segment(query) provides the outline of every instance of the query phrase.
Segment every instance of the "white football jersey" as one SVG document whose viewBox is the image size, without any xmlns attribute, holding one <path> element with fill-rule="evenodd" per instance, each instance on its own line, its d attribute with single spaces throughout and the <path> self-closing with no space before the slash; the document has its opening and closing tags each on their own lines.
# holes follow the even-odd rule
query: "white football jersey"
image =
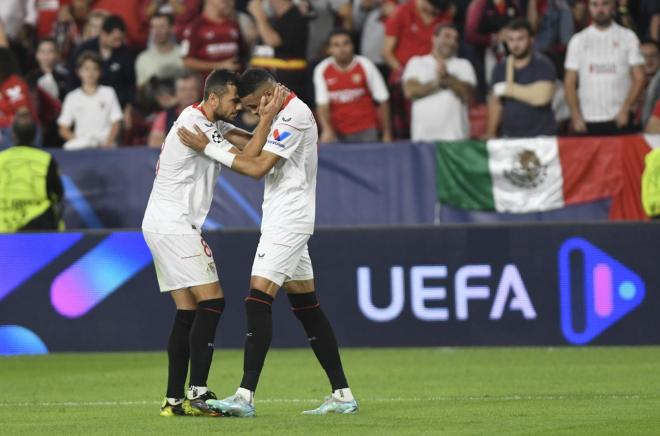
<svg viewBox="0 0 660 436">
<path fill-rule="evenodd" d="M 318 132 L 313 113 L 305 103 L 291 93 L 285 101 L 282 109 L 278 114 L 273 123 L 263 150 L 276 154 L 282 158 L 268 174 L 265 179 L 265 188 L 263 206 L 262 232 L 278 230 L 307 234 L 313 234 L 315 215 L 316 179 L 318 164 Z"/>
<path fill-rule="evenodd" d="M 592 25 L 573 36 L 569 42 L 565 62 L 565 69 L 578 72 L 578 92 L 580 108 L 585 122 L 603 122 L 613 120 L 623 104 L 631 86 L 630 68 L 644 63 L 639 46 L 639 41 L 634 32 L 613 22 L 606 30 L 600 30 Z"/>
<path fill-rule="evenodd" d="M 199 105 L 195 104 L 184 109 L 170 130 L 162 146 L 153 186 L 142 224 L 142 229 L 153 233 L 168 234 L 191 234 L 200 233 L 202 225 L 211 206 L 215 186 L 220 170 L 221 165 L 212 159 L 185 146 L 180 140 L 177 134 L 178 127 L 184 127 L 193 132 L 195 124 L 205 132 L 212 144 L 228 151 L 233 145 L 224 139 L 224 135 L 236 127 L 221 120 L 215 123 L 210 122 Z"/>
</svg>

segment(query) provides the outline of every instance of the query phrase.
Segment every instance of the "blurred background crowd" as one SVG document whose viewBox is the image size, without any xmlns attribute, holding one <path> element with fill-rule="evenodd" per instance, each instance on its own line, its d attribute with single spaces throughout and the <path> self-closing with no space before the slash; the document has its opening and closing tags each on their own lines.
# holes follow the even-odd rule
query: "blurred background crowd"
<svg viewBox="0 0 660 436">
<path fill-rule="evenodd" d="M 390 141 L 400 139 L 419 141 L 449 141 L 469 138 L 524 137 L 543 135 L 618 134 L 644 131 L 660 133 L 660 0 L 400 0 L 59 0 L 2 0 L 0 10 L 0 149 L 15 142 L 10 128 L 17 114 L 30 113 L 38 126 L 36 142 L 39 146 L 70 149 L 146 145 L 159 148 L 180 110 L 200 99 L 205 75 L 218 67 L 238 72 L 250 67 L 266 68 L 316 110 L 323 143 Z M 243 111 L 234 124 L 249 129 L 257 123 L 251 114 Z"/>
</svg>

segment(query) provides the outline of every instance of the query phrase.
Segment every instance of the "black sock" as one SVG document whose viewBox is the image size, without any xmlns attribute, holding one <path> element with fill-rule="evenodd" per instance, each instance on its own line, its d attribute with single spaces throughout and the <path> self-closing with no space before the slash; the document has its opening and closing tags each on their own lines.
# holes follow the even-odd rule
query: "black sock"
<svg viewBox="0 0 660 436">
<path fill-rule="evenodd" d="M 168 380 L 166 397 L 171 398 L 184 398 L 185 383 L 187 375 L 190 352 L 189 337 L 190 330 L 195 316 L 195 310 L 177 310 L 168 343 Z"/>
<path fill-rule="evenodd" d="M 218 322 L 225 306 L 225 302 L 224 298 L 199 301 L 194 321 L 190 333 L 190 378 L 189 385 L 206 387 L 214 349 L 214 341 Z"/>
<path fill-rule="evenodd" d="M 337 343 L 333 330 L 327 318 L 321 309 L 316 296 L 315 292 L 301 294 L 288 294 L 292 309 L 295 315 L 301 322 L 307 335 L 311 346 L 319 362 L 327 374 L 333 390 L 347 388 L 348 384 L 342 366 Z"/>
<path fill-rule="evenodd" d="M 263 292 L 252 289 L 245 300 L 245 304 L 247 319 L 247 330 L 244 354 L 244 374 L 240 386 L 251 391 L 256 391 L 259 378 L 270 345 L 272 334 L 272 315 L 271 306 L 274 299 L 269 295 Z"/>
</svg>

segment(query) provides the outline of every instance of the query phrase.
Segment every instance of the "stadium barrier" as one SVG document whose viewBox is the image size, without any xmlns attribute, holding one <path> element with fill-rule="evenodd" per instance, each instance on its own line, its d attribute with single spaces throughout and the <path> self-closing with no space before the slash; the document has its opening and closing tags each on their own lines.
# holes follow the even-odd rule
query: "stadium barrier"
<svg viewBox="0 0 660 436">
<path fill-rule="evenodd" d="M 643 154 L 650 149 L 651 138 L 633 135 L 628 137 L 592 138 L 562 138 L 554 157 L 534 155 L 539 139 L 517 140 L 508 155 L 499 154 L 501 174 L 489 175 L 487 165 L 476 165 L 461 156 L 478 154 L 484 147 L 476 141 L 444 145 L 403 143 L 334 145 L 320 146 L 316 224 L 333 226 L 385 224 L 394 225 L 431 224 L 439 222 L 564 221 L 620 219 L 643 219 L 639 197 L 639 176 L 643 167 Z M 126 148 L 113 150 L 54 151 L 55 157 L 60 164 L 66 193 L 65 221 L 68 229 L 121 228 L 139 228 L 153 181 L 159 151 L 145 148 Z M 207 230 L 242 227 L 258 229 L 261 218 L 262 183 L 226 170 L 221 174 L 206 225 Z M 562 151 L 571 150 L 570 159 L 562 152 L 564 169 L 564 192 L 550 198 L 546 209 L 517 213 L 500 213 L 477 210 L 464 205 L 482 205 L 479 200 L 487 194 L 475 186 L 487 187 L 490 178 L 508 183 L 506 175 L 521 186 L 511 186 L 509 190 L 526 194 L 521 199 L 525 205 L 529 197 L 542 198 L 540 180 L 546 184 L 557 185 L 550 161 L 559 162 L 558 155 Z M 437 209 L 438 198 L 454 199 Z M 582 166 L 573 164 L 568 174 L 565 162 L 582 162 Z M 448 162 L 453 155 L 453 166 L 439 165 L 443 160 Z M 459 187 L 448 196 L 446 186 Z M 486 182 L 477 185 L 477 179 Z"/>
<path fill-rule="evenodd" d="M 374 346 L 561 345 L 660 344 L 660 271 L 657 260 L 660 224 L 652 223 L 546 224 L 481 226 L 465 225 L 318 229 L 310 244 L 320 302 L 334 324 L 341 346 Z M 140 233 L 112 231 L 0 235 L 0 354 L 78 351 L 150 350 L 165 349 L 174 309 L 169 297 L 159 294 L 150 255 Z M 210 232 L 204 236 L 214 253 L 228 305 L 221 319 L 217 343 L 218 347 L 241 347 L 244 339 L 244 298 L 248 289 L 250 268 L 258 238 L 256 230 Z M 307 340 L 281 294 L 274 305 L 274 347 L 306 347 Z"/>
</svg>

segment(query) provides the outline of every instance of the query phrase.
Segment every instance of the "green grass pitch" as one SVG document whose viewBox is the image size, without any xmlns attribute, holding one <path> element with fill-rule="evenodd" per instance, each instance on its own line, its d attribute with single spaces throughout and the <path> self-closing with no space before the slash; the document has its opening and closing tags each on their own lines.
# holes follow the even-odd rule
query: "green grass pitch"
<svg viewBox="0 0 660 436">
<path fill-rule="evenodd" d="M 165 389 L 166 353 L 122 353 L 58 354 L 28 357 L 0 357 L 0 435 L 73 435 L 109 434 L 114 435 L 195 435 L 200 434 L 303 435 L 325 434 L 340 435 L 456 434 L 551 435 L 573 434 L 660 435 L 660 347 L 607 347 L 603 348 L 453 348 L 401 349 L 344 349 L 342 355 L 351 386 L 360 401 L 360 413 L 352 416 L 300 416 L 300 410 L 315 407 L 330 389 L 310 350 L 270 350 L 257 395 L 257 417 L 252 419 L 226 418 L 158 417 L 158 409 Z M 221 398 L 233 393 L 241 376 L 242 351 L 218 349 L 215 354 L 209 384 Z"/>
</svg>

